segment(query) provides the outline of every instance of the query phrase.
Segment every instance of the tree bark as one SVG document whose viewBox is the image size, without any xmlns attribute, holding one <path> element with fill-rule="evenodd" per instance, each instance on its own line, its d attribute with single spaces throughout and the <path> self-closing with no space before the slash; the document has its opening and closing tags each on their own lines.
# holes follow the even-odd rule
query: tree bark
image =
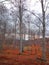
<svg viewBox="0 0 49 65">
<path fill-rule="evenodd" d="M 43 0 L 41 0 L 42 12 L 43 18 L 43 22 L 42 26 L 43 24 L 43 29 L 42 34 L 43 38 L 42 42 L 43 40 L 42 49 L 42 57 L 45 61 L 46 59 L 46 49 L 45 38 L 45 13 L 44 9 Z"/>
<path fill-rule="evenodd" d="M 22 42 L 22 9 L 21 4 L 21 0 L 20 0 L 19 9 L 20 21 L 20 55 L 23 51 L 23 47 Z"/>
<path fill-rule="evenodd" d="M 3 35 L 3 41 L 5 44 L 5 40 L 6 28 L 6 24 L 7 26 L 6 22 L 4 22 L 4 26 Z"/>
</svg>

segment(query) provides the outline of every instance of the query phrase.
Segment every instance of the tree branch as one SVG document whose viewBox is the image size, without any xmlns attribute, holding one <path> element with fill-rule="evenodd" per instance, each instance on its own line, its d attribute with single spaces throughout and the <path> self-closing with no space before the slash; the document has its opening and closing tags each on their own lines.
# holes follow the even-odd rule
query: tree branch
<svg viewBox="0 0 49 65">
<path fill-rule="evenodd" d="M 48 1 L 45 11 L 46 13 L 49 3 Z"/>
<path fill-rule="evenodd" d="M 24 11 L 28 11 L 29 12 L 39 19 L 42 24 L 43 24 L 41 18 L 40 20 L 40 16 L 39 18 L 35 13 L 30 11 L 26 9 L 24 9 Z"/>
</svg>

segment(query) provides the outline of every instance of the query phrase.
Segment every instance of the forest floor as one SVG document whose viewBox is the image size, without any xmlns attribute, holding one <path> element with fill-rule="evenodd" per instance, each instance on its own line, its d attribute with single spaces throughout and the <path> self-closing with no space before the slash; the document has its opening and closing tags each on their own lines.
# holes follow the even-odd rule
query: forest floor
<svg viewBox="0 0 49 65">
<path fill-rule="evenodd" d="M 24 48 L 24 52 L 21 55 L 19 55 L 19 50 L 17 49 L 15 50 L 14 49 L 4 49 L 4 50 L 0 50 L 0 65 L 49 65 L 49 53 L 48 50 L 46 51 L 46 61 L 43 61 L 40 59 L 42 57 L 42 48 L 40 46 L 37 46 L 37 45 L 36 46 L 32 45 L 31 47 L 29 46 L 29 48 L 28 48 L 29 50 L 27 50 L 27 48 Z M 47 46 L 47 50 L 49 48 L 49 46 Z M 30 49 L 29 48 L 30 48 Z"/>
</svg>

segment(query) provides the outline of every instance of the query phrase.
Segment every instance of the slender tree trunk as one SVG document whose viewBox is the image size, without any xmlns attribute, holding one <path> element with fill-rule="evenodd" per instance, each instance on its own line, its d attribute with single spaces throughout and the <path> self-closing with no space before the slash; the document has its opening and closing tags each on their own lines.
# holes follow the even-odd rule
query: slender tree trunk
<svg viewBox="0 0 49 65">
<path fill-rule="evenodd" d="M 38 33 L 39 37 L 37 38 L 40 38 L 40 25 L 39 28 L 39 33 L 38 31 L 39 35 Z"/>
<path fill-rule="evenodd" d="M 30 41 L 30 21 L 28 21 L 28 29 L 29 27 L 28 34 L 28 38 Z"/>
<path fill-rule="evenodd" d="M 43 32 L 42 30 L 43 39 L 42 50 L 42 57 L 45 61 L 46 59 L 46 49 L 45 38 L 45 13 L 44 9 L 43 0 L 41 0 L 42 11 L 43 21 Z"/>
<path fill-rule="evenodd" d="M 25 32 L 24 34 L 24 41 L 25 39 Z"/>
<path fill-rule="evenodd" d="M 23 51 L 22 39 L 22 11 L 21 0 L 20 0 L 19 9 L 20 21 L 20 53 L 24 52 Z"/>
<path fill-rule="evenodd" d="M 6 21 L 4 24 L 4 30 L 3 37 L 3 41 L 5 44 L 5 40 L 6 28 Z"/>
<path fill-rule="evenodd" d="M 15 36 L 14 43 L 15 41 L 14 45 L 14 49 L 16 46 L 16 20 L 15 22 Z"/>
</svg>

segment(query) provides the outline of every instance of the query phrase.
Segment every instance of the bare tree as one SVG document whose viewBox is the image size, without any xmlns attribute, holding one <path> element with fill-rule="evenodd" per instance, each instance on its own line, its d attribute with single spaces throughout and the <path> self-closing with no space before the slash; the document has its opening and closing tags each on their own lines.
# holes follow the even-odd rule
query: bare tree
<svg viewBox="0 0 49 65">
<path fill-rule="evenodd" d="M 1 21 L 0 22 L 3 23 L 3 33 L 4 31 L 3 35 L 3 39 L 5 39 L 6 27 L 7 20 L 8 16 L 6 15 L 7 11 L 7 10 L 3 3 L 0 3 L 0 12 L 1 18 L 0 16 Z"/>
<path fill-rule="evenodd" d="M 41 22 L 42 26 L 42 35 L 43 39 L 42 42 L 43 40 L 42 47 L 42 56 L 43 60 L 46 60 L 46 47 L 45 38 L 46 26 L 45 27 L 46 23 L 45 21 L 46 17 L 45 19 L 46 15 L 46 12 L 48 8 L 49 1 L 47 0 L 39 0 L 41 4 L 42 14 L 42 19 L 38 16 L 39 15 L 26 9 L 24 10 L 27 11 L 28 11 L 40 20 L 38 21 Z M 37 23 L 36 25 L 38 26 Z"/>
<path fill-rule="evenodd" d="M 45 61 L 46 59 L 46 49 L 45 38 L 45 13 L 44 6 L 43 2 L 45 1 L 41 0 L 41 4 L 42 10 L 42 17 L 43 15 L 42 19 L 43 17 L 42 22 L 43 28 L 42 33 L 43 39 L 42 50 L 42 57 Z"/>
</svg>

